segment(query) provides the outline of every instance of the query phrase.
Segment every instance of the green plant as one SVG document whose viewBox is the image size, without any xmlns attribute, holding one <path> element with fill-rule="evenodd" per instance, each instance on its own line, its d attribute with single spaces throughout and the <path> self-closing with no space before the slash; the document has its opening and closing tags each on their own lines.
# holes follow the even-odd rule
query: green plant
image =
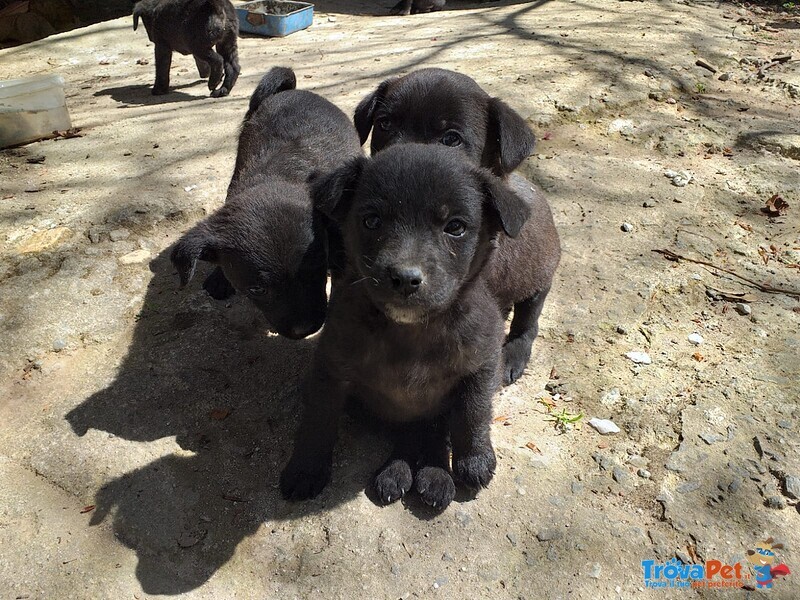
<svg viewBox="0 0 800 600">
<path fill-rule="evenodd" d="M 571 413 L 564 409 L 562 409 L 560 413 L 552 412 L 545 419 L 553 422 L 556 429 L 565 434 L 570 428 L 580 429 L 582 425 L 581 421 L 584 416 L 582 412 L 577 414 Z"/>
<path fill-rule="evenodd" d="M 698 93 L 704 93 L 706 90 L 706 85 L 701 82 L 697 82 L 696 85 L 696 89 Z"/>
</svg>

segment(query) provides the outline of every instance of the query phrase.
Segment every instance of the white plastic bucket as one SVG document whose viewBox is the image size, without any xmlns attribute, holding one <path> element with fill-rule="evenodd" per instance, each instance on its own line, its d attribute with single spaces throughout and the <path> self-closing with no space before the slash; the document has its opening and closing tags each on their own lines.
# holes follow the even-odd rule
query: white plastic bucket
<svg viewBox="0 0 800 600">
<path fill-rule="evenodd" d="M 65 102 L 64 89 L 64 81 L 58 74 L 28 78 L 0 81 L 0 148 L 29 142 L 52 136 L 54 131 L 70 129 L 71 123 Z"/>
</svg>

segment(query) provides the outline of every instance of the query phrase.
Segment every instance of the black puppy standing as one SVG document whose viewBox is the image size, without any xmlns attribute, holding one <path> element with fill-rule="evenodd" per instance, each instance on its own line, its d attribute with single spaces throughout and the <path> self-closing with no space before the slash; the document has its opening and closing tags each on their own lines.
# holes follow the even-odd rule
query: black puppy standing
<svg viewBox="0 0 800 600">
<path fill-rule="evenodd" d="M 521 116 L 499 99 L 490 97 L 476 82 L 466 75 L 446 70 L 432 68 L 419 70 L 399 78 L 386 80 L 359 104 L 354 115 L 354 121 L 363 144 L 372 131 L 371 148 L 372 154 L 399 143 L 413 142 L 444 145 L 453 148 L 475 164 L 488 168 L 499 177 L 508 178 L 508 182 L 529 204 L 532 214 L 519 236 L 514 239 L 503 237 L 487 268 L 488 284 L 504 310 L 515 311 L 504 349 L 503 383 L 508 385 L 521 376 L 530 358 L 532 344 L 538 333 L 538 321 L 560 258 L 560 245 L 550 208 L 543 195 L 521 176 L 510 175 L 533 150 L 536 138 Z"/>
<path fill-rule="evenodd" d="M 178 270 L 183 286 L 191 279 L 199 259 L 218 265 L 203 285 L 214 298 L 223 299 L 237 291 L 248 296 L 263 313 L 278 333 L 297 340 L 317 331 L 325 321 L 328 259 L 328 235 L 326 223 L 313 210 L 308 181 L 315 173 L 331 171 L 354 157 L 363 155 L 357 134 L 347 116 L 333 104 L 314 93 L 295 89 L 295 75 L 289 68 L 273 68 L 263 78 L 253 94 L 242 127 L 235 166 L 225 205 L 187 232 L 172 251 L 172 260 Z"/>
<path fill-rule="evenodd" d="M 333 288 L 327 320 L 304 391 L 305 409 L 292 457 L 281 477 L 281 489 L 287 499 L 315 497 L 329 481 L 338 419 L 346 398 L 351 395 L 385 421 L 407 424 L 391 458 L 375 477 L 376 492 L 384 503 L 396 500 L 414 486 L 426 503 L 442 509 L 455 495 L 448 450 L 448 436 L 452 447 L 452 470 L 456 478 L 474 489 L 489 484 L 497 465 L 490 438 L 491 400 L 499 384 L 503 327 L 502 313 L 486 282 L 484 266 L 491 254 L 497 237 L 517 236 L 529 215 L 529 206 L 495 176 L 468 163 L 446 148 L 412 143 L 387 149 L 371 160 L 360 158 L 313 183 L 315 207 L 339 224 L 344 240 L 347 266 L 343 277 Z"/>
<path fill-rule="evenodd" d="M 173 51 L 194 56 L 201 78 L 208 77 L 208 86 L 213 97 L 222 97 L 230 93 L 240 73 L 237 41 L 239 25 L 235 9 L 229 0 L 140 0 L 135 6 L 133 13 L 134 24 L 132 29 L 137 30 L 139 17 L 143 22 L 150 40 L 154 43 L 156 78 L 152 93 L 157 96 L 169 92 L 169 74 Z"/>
</svg>

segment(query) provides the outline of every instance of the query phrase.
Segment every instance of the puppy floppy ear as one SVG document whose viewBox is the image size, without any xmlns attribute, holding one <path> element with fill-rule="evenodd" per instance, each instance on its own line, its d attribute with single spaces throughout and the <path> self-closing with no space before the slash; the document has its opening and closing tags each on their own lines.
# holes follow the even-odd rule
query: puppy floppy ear
<svg viewBox="0 0 800 600">
<path fill-rule="evenodd" d="M 521 116 L 498 98 L 490 98 L 488 106 L 488 121 L 486 150 L 483 164 L 489 164 L 496 175 L 504 176 L 510 173 L 518 167 L 524 159 L 531 155 L 535 146 L 535 136 L 527 124 Z"/>
<path fill-rule="evenodd" d="M 355 110 L 353 120 L 362 145 L 366 142 L 372 128 L 375 109 L 383 99 L 389 84 L 391 80 L 384 80 L 374 92 L 362 99 Z"/>
<path fill-rule="evenodd" d="M 503 230 L 509 237 L 514 238 L 518 236 L 522 228 L 530 216 L 531 209 L 528 203 L 511 189 L 502 179 L 486 171 L 477 171 L 476 174 L 485 198 L 486 205 L 498 220 Z"/>
<path fill-rule="evenodd" d="M 332 220 L 340 222 L 348 210 L 354 193 L 364 167 L 368 159 L 360 156 L 349 161 L 334 171 L 317 177 L 310 182 L 314 208 Z"/>
<path fill-rule="evenodd" d="M 171 255 L 171 261 L 178 271 L 182 288 L 190 281 L 194 274 L 198 260 L 216 262 L 218 257 L 218 243 L 215 237 L 209 230 L 206 223 L 200 223 L 182 236 L 173 249 Z"/>
</svg>

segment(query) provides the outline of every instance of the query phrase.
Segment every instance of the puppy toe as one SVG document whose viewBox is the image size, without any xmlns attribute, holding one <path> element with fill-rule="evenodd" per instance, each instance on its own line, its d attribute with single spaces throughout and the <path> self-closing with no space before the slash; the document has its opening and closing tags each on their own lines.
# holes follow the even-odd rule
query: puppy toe
<svg viewBox="0 0 800 600">
<path fill-rule="evenodd" d="M 224 97 L 228 95 L 230 91 L 225 87 L 223 86 L 215 90 L 212 90 L 210 96 L 214 98 Z"/>
<path fill-rule="evenodd" d="M 518 339 L 507 342 L 503 348 L 503 385 L 507 386 L 514 382 L 522 376 L 527 365 L 530 355 L 530 347 L 523 339 Z"/>
<path fill-rule="evenodd" d="M 235 290 L 225 276 L 221 269 L 217 267 L 206 279 L 203 284 L 203 287 L 211 297 L 217 300 L 223 300 L 235 295 Z"/>
<path fill-rule="evenodd" d="M 379 471 L 374 480 L 374 487 L 377 495 L 381 503 L 388 504 L 401 498 L 412 487 L 413 479 L 411 468 L 407 462 L 403 460 L 396 459 L 391 461 Z"/>
<path fill-rule="evenodd" d="M 455 485 L 451 476 L 446 470 L 439 467 L 435 467 L 427 466 L 422 468 L 417 474 L 415 481 L 415 488 L 421 498 L 425 503 L 438 510 L 444 510 L 451 502 L 455 496 Z"/>
<path fill-rule="evenodd" d="M 495 472 L 496 466 L 496 458 L 493 449 L 489 448 L 489 450 L 482 453 L 478 453 L 460 457 L 454 457 L 453 462 L 453 469 L 456 476 L 460 481 L 470 488 L 477 489 L 483 487 L 487 487 Z"/>
<path fill-rule="evenodd" d="M 280 476 L 280 487 L 283 497 L 288 500 L 305 500 L 317 496 L 329 482 L 331 473 L 330 465 L 323 462 L 311 461 L 299 461 L 291 460 Z"/>
</svg>

